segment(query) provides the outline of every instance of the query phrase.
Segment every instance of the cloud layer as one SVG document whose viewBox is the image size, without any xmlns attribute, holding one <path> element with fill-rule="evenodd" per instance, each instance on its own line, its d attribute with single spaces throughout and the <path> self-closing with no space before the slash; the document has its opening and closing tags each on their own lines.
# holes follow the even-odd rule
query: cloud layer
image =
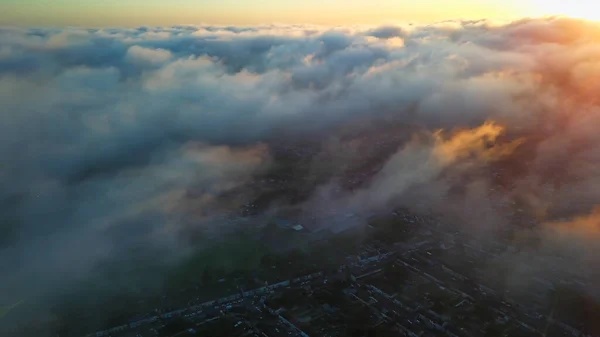
<svg viewBox="0 0 600 337">
<path fill-rule="evenodd" d="M 365 213 L 399 204 L 447 213 L 475 232 L 491 233 L 510 224 L 513 210 L 497 206 L 517 204 L 538 223 L 572 222 L 577 229 L 567 242 L 582 241 L 595 252 L 597 230 L 588 216 L 600 201 L 600 152 L 597 148 L 600 125 L 600 27 L 593 23 L 563 18 L 517 21 L 503 26 L 484 21 L 447 22 L 428 26 L 343 27 L 331 28 L 297 25 L 276 25 L 249 27 L 182 26 L 129 29 L 0 29 L 0 168 L 0 219 L 3 224 L 0 245 L 1 280 L 20 293 L 24 280 L 37 279 L 43 288 L 83 276 L 96 264 L 137 248 L 163 252 L 166 260 L 185 250 L 181 236 L 189 227 L 192 214 L 197 226 L 215 225 L 205 209 L 219 209 L 216 197 L 246 183 L 255 173 L 269 166 L 271 144 L 304 139 L 328 139 L 321 150 L 347 163 L 361 161 L 366 141 L 353 140 L 363 151 L 352 150 L 333 138 L 344 128 L 359 132 L 373 125 L 405 125 L 401 132 L 408 140 L 384 159 L 371 180 L 354 190 L 337 193 L 339 182 L 334 178 L 318 188 L 304 206 L 305 213 L 318 213 L 317 205 Z M 197 191 L 190 203 L 189 190 Z M 577 235 L 586 230 L 594 235 Z M 572 227 L 560 225 L 562 232 Z"/>
</svg>

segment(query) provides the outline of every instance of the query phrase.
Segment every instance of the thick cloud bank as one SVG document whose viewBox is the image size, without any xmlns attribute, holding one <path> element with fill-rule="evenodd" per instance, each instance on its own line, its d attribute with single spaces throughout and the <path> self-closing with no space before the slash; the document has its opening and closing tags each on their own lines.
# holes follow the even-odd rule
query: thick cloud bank
<svg viewBox="0 0 600 337">
<path fill-rule="evenodd" d="M 242 185 L 271 164 L 270 143 L 326 137 L 349 124 L 355 132 L 377 123 L 410 125 L 402 131 L 409 140 L 388 157 L 369 182 L 354 190 L 338 193 L 340 181 L 332 179 L 318 188 L 304 204 L 305 212 L 317 214 L 325 206 L 366 213 L 398 205 L 444 212 L 482 236 L 511 224 L 512 210 L 497 205 L 516 205 L 544 227 L 542 236 L 555 238 L 546 246 L 567 251 L 576 242 L 582 267 L 596 262 L 588 257 L 598 249 L 598 212 L 593 210 L 600 202 L 600 62 L 600 26 L 587 22 L 553 17 L 500 25 L 484 22 L 449 22 L 427 26 L 344 27 L 290 26 L 229 27 L 201 26 L 125 29 L 0 29 L 0 229 L 0 282 L 18 297 L 35 283 L 36 289 L 51 289 L 86 274 L 98 263 L 137 252 L 156 253 L 168 262 L 190 248 L 182 237 L 190 226 L 217 226 L 211 215 L 221 207 L 217 197 Z M 358 161 L 365 153 L 357 150 L 341 153 L 339 139 L 331 154 L 346 156 L 345 161 Z"/>
</svg>

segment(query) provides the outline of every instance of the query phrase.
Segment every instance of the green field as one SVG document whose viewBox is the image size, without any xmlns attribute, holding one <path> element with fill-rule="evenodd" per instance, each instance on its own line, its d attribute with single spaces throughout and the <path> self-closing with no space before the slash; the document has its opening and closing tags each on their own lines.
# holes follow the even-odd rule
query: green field
<svg viewBox="0 0 600 337">
<path fill-rule="evenodd" d="M 256 269 L 259 265 L 261 257 L 268 252 L 268 248 L 263 244 L 254 239 L 246 237 L 242 237 L 215 244 L 214 246 L 200 250 L 176 266 L 170 278 L 170 282 L 177 283 L 195 280 L 201 280 L 205 271 L 213 273 L 217 276 L 223 276 L 230 273 L 238 271 L 242 272 Z"/>
</svg>

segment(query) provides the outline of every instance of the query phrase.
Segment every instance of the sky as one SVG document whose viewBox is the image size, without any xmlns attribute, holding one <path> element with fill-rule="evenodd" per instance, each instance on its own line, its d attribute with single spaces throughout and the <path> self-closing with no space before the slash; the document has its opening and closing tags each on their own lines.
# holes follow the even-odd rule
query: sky
<svg viewBox="0 0 600 337">
<path fill-rule="evenodd" d="M 307 23 L 331 25 L 350 24 L 372 24 L 401 22 L 428 22 L 452 19 L 505 19 L 510 20 L 522 17 L 532 17 L 561 14 L 588 18 L 596 12 L 597 6 L 593 1 L 582 0 L 569 2 L 554 0 L 423 0 L 419 1 L 407 0 L 246 0 L 174 0 L 170 1 L 154 0 L 1 0 L 0 4 L 0 25 L 35 26 L 126 26 L 192 24 L 202 23 L 217 24 L 259 24 L 276 22 L 281 23 Z"/>
</svg>

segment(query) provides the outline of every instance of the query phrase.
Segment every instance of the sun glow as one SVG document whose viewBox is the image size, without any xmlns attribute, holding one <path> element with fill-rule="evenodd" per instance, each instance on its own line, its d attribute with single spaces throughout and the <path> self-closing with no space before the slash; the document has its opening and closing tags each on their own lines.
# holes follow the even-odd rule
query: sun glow
<svg viewBox="0 0 600 337">
<path fill-rule="evenodd" d="M 570 17 L 594 21 L 600 21 L 600 1 L 594 0 L 573 0 L 569 1 L 561 0 L 534 0 L 536 11 L 541 11 L 541 15 L 562 15 Z"/>
<path fill-rule="evenodd" d="M 0 25 L 33 26 L 138 26 L 155 25 L 164 26 L 194 23 L 249 25 L 272 23 L 310 23 L 328 25 L 367 24 L 385 24 L 397 22 L 426 23 L 457 19 L 517 20 L 524 17 L 554 16 L 559 15 L 595 21 L 600 21 L 600 0 L 416 0 L 288 0 L 284 1 L 276 0 L 172 0 L 167 3 L 163 0 L 122 0 L 118 1 L 74 0 L 0 0 Z"/>
</svg>

